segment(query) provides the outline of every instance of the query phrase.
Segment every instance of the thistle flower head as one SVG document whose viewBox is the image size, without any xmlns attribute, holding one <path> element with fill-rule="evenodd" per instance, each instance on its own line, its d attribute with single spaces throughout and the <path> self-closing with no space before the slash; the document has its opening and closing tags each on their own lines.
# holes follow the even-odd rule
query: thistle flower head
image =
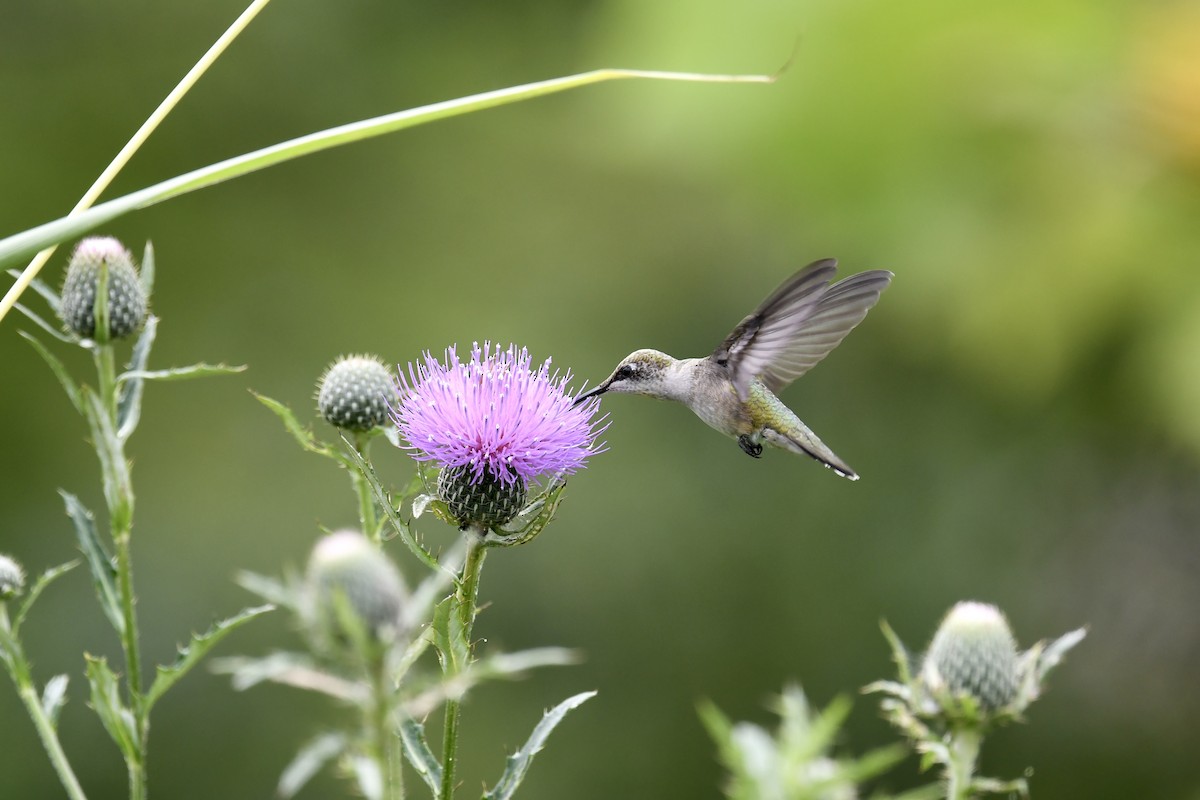
<svg viewBox="0 0 1200 800">
<path fill-rule="evenodd" d="M 389 405 L 396 397 L 395 385 L 389 371 L 376 356 L 341 356 L 324 372 L 318 382 L 318 410 L 327 421 L 336 427 L 354 431 L 366 431 L 383 424 L 387 418 Z"/>
<path fill-rule="evenodd" d="M 322 641 L 335 642 L 344 638 L 347 632 L 337 608 L 338 603 L 346 603 L 346 611 L 354 615 L 367 633 L 377 638 L 399 629 L 406 592 L 402 577 L 388 557 L 357 531 L 341 530 L 325 536 L 315 545 L 308 564 L 307 581 L 313 623 Z"/>
<path fill-rule="evenodd" d="M 1009 705 L 1016 697 L 1020 680 L 1020 667 L 1016 642 L 1006 619 L 997 607 L 979 602 L 960 602 L 948 613 L 935 634 L 923 664 L 921 678 L 932 692 L 966 693 L 972 696 L 984 711 L 995 711 Z"/>
<path fill-rule="evenodd" d="M 15 597 L 23 591 L 25 580 L 24 572 L 20 564 L 7 555 L 0 554 L 0 601 Z"/>
<path fill-rule="evenodd" d="M 139 328 L 147 315 L 147 297 L 129 252 L 117 239 L 110 237 L 88 237 L 79 242 L 71 256 L 61 294 L 60 316 L 67 328 L 83 338 L 95 337 L 96 322 L 94 310 L 101 265 L 107 266 L 107 309 L 109 320 L 109 337 L 115 339 L 125 337 Z"/>
<path fill-rule="evenodd" d="M 592 398 L 576 406 L 564 387 L 572 375 L 552 372 L 549 358 L 535 369 L 528 351 L 511 344 L 506 350 L 487 342 L 473 345 L 469 362 L 461 362 L 454 346 L 446 350 L 443 364 L 426 351 L 423 363 L 413 364 L 399 375 L 400 400 L 391 413 L 411 455 L 419 461 L 436 461 L 444 468 L 461 469 L 472 485 L 482 483 L 486 476 L 506 487 L 521 485 L 545 474 L 571 474 L 584 466 L 588 457 L 604 450 L 595 439 L 606 427 L 602 420 L 593 421 L 600 400 Z"/>
</svg>

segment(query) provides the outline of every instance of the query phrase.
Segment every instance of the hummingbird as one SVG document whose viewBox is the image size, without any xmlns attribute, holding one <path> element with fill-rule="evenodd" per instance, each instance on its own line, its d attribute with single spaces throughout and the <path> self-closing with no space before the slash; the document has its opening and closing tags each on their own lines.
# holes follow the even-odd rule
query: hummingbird
<svg viewBox="0 0 1200 800">
<path fill-rule="evenodd" d="M 846 478 L 857 481 L 859 475 L 830 449 L 776 395 L 822 360 L 863 320 L 894 276 L 887 270 L 869 270 L 830 284 L 837 270 L 836 258 L 813 262 L 792 275 L 735 327 L 708 357 L 677 359 L 654 349 L 640 349 L 623 358 L 607 379 L 576 397 L 575 403 L 608 392 L 629 393 L 682 402 L 709 426 L 737 440 L 743 452 L 760 459 L 764 444 L 809 456 Z"/>
</svg>

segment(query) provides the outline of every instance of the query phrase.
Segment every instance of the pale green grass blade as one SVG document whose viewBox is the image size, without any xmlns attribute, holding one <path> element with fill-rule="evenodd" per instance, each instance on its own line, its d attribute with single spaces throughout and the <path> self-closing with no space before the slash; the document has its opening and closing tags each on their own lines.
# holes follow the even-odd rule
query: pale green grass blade
<svg viewBox="0 0 1200 800">
<path fill-rule="evenodd" d="M 613 69 L 593 71 L 491 91 L 358 121 L 304 136 L 225 160 L 175 177 L 125 196 L 103 203 L 73 216 L 61 218 L 0 240 L 0 266 L 5 266 L 66 240 L 77 237 L 127 213 L 154 205 L 162 201 L 306 155 L 427 123 L 598 83 L 626 79 L 636 79 L 726 83 L 772 83 L 777 77 L 772 75 L 720 75 Z"/>
<path fill-rule="evenodd" d="M 216 60 L 267 4 L 270 0 L 254 0 L 247 8 L 213 44 L 155 109 L 113 159 L 71 211 L 71 215 L 76 215 L 90 207 L 163 120 Z M 0 301 L 0 321 L 53 255 L 57 243 L 38 252 Z"/>
</svg>

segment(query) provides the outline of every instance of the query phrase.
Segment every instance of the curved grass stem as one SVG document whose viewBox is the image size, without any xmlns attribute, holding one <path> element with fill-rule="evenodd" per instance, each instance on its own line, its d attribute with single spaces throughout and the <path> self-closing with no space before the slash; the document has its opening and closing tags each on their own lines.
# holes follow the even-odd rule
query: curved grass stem
<svg viewBox="0 0 1200 800">
<path fill-rule="evenodd" d="M 116 176 L 182 98 L 259 12 L 268 4 L 270 0 L 254 0 L 247 8 L 196 63 L 144 122 L 76 204 L 67 217 L 76 216 L 91 207 Z M 56 250 L 57 242 L 38 252 L 0 301 L 0 320 L 4 317 L 20 296 L 28 287 Z"/>
</svg>

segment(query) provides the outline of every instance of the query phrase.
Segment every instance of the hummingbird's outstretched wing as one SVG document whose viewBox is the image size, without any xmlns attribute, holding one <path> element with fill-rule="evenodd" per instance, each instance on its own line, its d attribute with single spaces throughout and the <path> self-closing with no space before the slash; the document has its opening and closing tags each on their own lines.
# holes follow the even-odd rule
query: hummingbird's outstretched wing
<svg viewBox="0 0 1200 800">
<path fill-rule="evenodd" d="M 886 270 L 872 270 L 854 275 L 830 286 L 829 282 L 836 272 L 836 259 L 825 259 L 806 266 L 786 281 L 737 326 L 713 354 L 713 360 L 727 368 L 741 399 L 747 399 L 752 380 L 757 376 L 773 392 L 778 392 L 817 364 L 842 341 L 876 303 L 893 276 Z"/>
</svg>

